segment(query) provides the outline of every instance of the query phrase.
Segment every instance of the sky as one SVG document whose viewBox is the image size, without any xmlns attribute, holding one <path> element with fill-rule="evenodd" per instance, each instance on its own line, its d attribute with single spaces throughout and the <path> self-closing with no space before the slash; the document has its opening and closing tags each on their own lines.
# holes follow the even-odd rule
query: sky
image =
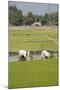
<svg viewBox="0 0 60 90">
<path fill-rule="evenodd" d="M 27 13 L 31 11 L 34 15 L 44 15 L 46 13 L 50 13 L 58 11 L 58 4 L 53 4 L 43 3 L 39 3 L 27 2 L 13 1 L 9 1 L 9 3 L 7 4 L 12 5 L 16 5 L 18 9 L 21 9 L 23 13 L 23 15 L 27 15 Z"/>
</svg>

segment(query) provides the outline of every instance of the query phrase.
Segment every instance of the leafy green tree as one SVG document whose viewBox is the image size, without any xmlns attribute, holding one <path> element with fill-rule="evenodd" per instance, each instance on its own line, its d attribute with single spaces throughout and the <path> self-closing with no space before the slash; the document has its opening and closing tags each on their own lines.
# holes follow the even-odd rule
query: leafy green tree
<svg viewBox="0 0 60 90">
<path fill-rule="evenodd" d="M 32 12 L 28 12 L 27 19 L 27 24 L 30 25 L 34 22 L 34 14 L 33 16 Z"/>
<path fill-rule="evenodd" d="M 41 21 L 42 25 L 46 25 L 47 21 L 45 17 L 42 17 Z"/>
<path fill-rule="evenodd" d="M 16 25 L 22 25 L 23 21 L 23 15 L 21 10 L 18 10 L 16 6 L 15 5 L 13 6 L 9 6 L 9 24 Z"/>
<path fill-rule="evenodd" d="M 48 14 L 47 13 L 43 16 L 40 16 L 40 20 L 43 26 L 44 25 L 58 25 L 58 13 L 57 12 Z"/>
<path fill-rule="evenodd" d="M 35 22 L 39 22 L 40 20 L 40 16 L 38 15 L 34 15 L 34 20 Z"/>
<path fill-rule="evenodd" d="M 49 24 L 52 25 L 58 25 L 58 13 L 57 12 L 49 14 Z"/>
</svg>

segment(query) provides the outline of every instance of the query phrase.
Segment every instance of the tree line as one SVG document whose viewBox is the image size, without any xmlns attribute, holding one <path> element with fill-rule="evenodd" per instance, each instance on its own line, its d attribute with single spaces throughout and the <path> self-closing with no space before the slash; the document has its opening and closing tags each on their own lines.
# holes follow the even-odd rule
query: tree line
<svg viewBox="0 0 60 90">
<path fill-rule="evenodd" d="M 51 13 L 49 14 L 50 13 L 45 13 L 44 16 L 40 15 L 42 16 L 36 15 L 35 16 L 32 12 L 28 12 L 27 15 L 24 16 L 22 10 L 18 9 L 15 4 L 14 6 L 10 6 L 8 7 L 9 15 L 9 24 L 12 25 L 17 25 L 15 26 L 24 25 L 31 25 L 35 22 L 41 22 L 42 25 L 58 25 L 58 12 Z"/>
</svg>

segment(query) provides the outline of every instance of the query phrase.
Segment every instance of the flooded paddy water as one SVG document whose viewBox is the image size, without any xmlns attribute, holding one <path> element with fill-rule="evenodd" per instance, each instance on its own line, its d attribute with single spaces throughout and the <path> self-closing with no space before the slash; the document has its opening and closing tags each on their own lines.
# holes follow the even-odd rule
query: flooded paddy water
<svg viewBox="0 0 60 90">
<path fill-rule="evenodd" d="M 18 55 L 14 55 L 12 56 L 8 56 L 8 60 L 13 62 L 13 61 L 17 62 L 15 61 L 19 61 L 19 59 Z M 40 59 L 40 55 L 33 55 L 31 60 L 35 60 L 33 59 L 38 60 Z"/>
<path fill-rule="evenodd" d="M 8 61 L 11 62 L 15 62 L 19 61 L 18 53 L 11 53 L 13 54 L 10 53 L 8 57 Z M 34 51 L 33 53 L 32 51 L 30 56 L 32 57 L 31 60 L 40 60 L 42 58 L 40 57 L 41 53 L 40 55 L 41 51 Z M 52 52 L 52 55 L 56 58 L 58 58 L 58 53 L 56 52 Z"/>
</svg>

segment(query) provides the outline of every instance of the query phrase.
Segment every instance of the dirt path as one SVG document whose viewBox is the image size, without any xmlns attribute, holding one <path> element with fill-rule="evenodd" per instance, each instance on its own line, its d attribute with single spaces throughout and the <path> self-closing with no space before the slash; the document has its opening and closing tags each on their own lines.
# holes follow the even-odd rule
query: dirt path
<svg viewBox="0 0 60 90">
<path fill-rule="evenodd" d="M 54 39 L 45 34 L 43 35 L 49 39 L 47 40 L 52 40 L 53 42 L 57 44 L 57 41 Z"/>
</svg>

